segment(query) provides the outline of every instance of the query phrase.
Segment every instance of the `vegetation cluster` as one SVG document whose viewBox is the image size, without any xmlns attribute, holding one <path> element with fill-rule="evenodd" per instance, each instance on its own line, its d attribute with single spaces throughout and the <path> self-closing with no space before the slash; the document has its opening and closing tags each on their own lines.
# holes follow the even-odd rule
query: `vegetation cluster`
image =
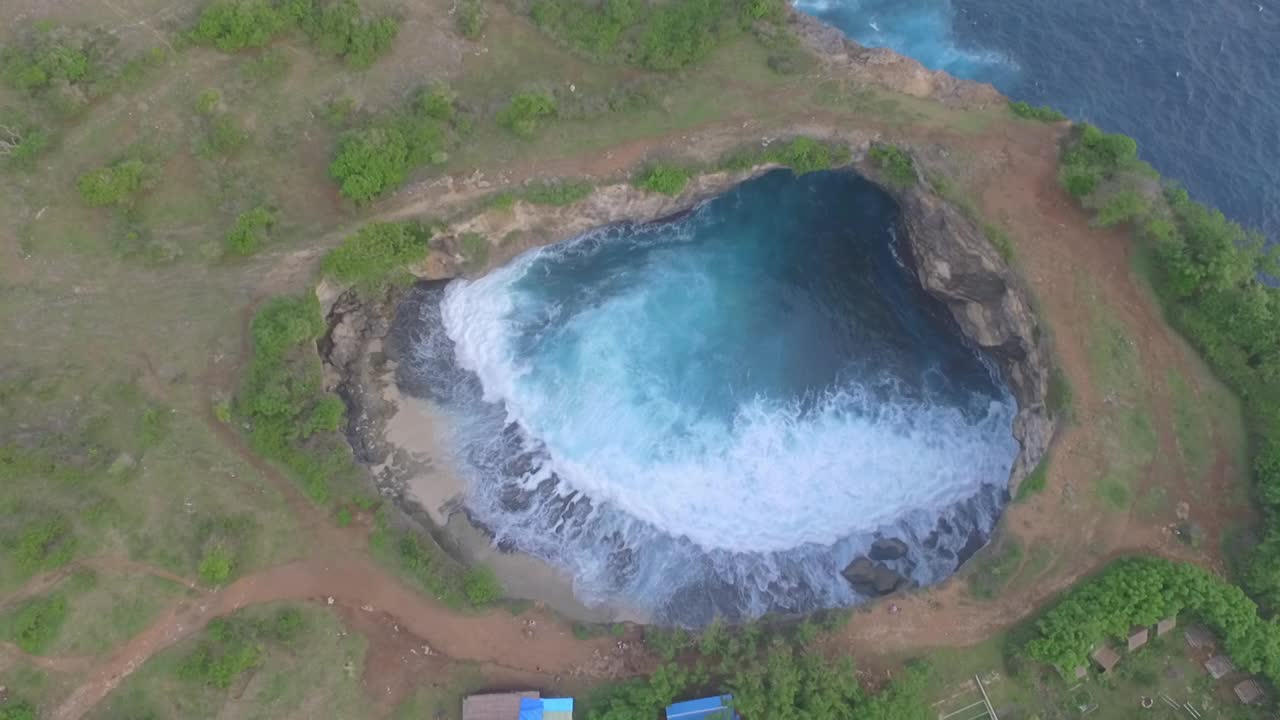
<svg viewBox="0 0 1280 720">
<path fill-rule="evenodd" d="M 398 30 L 398 21 L 391 17 L 370 18 L 365 16 L 355 0 L 217 0 L 205 7 L 189 35 L 193 41 L 227 52 L 264 47 L 284 32 L 296 28 L 306 35 L 316 49 L 341 58 L 351 67 L 359 69 L 367 68 L 390 49 Z"/>
<path fill-rule="evenodd" d="M 777 0 L 675 0 L 663 3 L 647 3 L 640 0 L 608 0 L 598 3 L 581 0 L 535 0 L 530 9 L 535 23 L 554 38 L 576 51 L 598 61 L 631 63 L 651 70 L 668 71 L 681 69 L 700 62 L 722 43 L 760 22 L 776 21 L 784 15 L 786 4 Z"/>
</svg>

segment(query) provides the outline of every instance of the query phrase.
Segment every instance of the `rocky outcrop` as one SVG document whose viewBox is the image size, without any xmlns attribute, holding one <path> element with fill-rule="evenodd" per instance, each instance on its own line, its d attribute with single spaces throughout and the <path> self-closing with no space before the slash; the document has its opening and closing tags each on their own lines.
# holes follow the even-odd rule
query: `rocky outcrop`
<svg viewBox="0 0 1280 720">
<path fill-rule="evenodd" d="M 963 333 L 997 363 L 1019 406 L 1012 432 L 1020 447 L 1009 478 L 1009 493 L 1015 493 L 1020 482 L 1035 468 L 1049 447 L 1055 425 L 1046 405 L 1050 367 L 1050 359 L 1030 300 L 1031 296 L 983 232 L 954 205 L 935 194 L 922 181 L 907 189 L 890 189 L 900 206 L 900 229 L 923 289 L 946 305 Z"/>
<path fill-rule="evenodd" d="M 901 559 L 907 555 L 909 548 L 907 544 L 902 540 L 897 538 L 878 538 L 872 544 L 869 553 L 871 559 L 879 561 L 888 561 Z"/>
<path fill-rule="evenodd" d="M 866 556 L 862 556 L 857 558 L 846 567 L 842 574 L 854 589 L 861 594 L 871 596 L 883 596 L 908 586 L 910 581 L 889 567 L 883 562 L 876 562 Z"/>
<path fill-rule="evenodd" d="M 877 85 L 892 91 L 917 97 L 931 97 L 949 105 L 961 107 L 978 107 L 1008 102 L 992 85 L 952 77 L 945 72 L 929 70 L 914 59 L 906 57 L 886 48 L 869 48 L 847 38 L 842 31 L 814 17 L 792 9 L 788 21 L 788 27 L 802 43 L 829 64 L 842 70 L 842 76 L 852 81 Z"/>
</svg>

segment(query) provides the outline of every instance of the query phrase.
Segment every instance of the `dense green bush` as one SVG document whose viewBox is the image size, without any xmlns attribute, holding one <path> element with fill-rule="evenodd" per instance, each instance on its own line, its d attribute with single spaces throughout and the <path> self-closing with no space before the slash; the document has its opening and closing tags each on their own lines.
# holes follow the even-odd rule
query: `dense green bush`
<svg viewBox="0 0 1280 720">
<path fill-rule="evenodd" d="M 1108 640 L 1124 641 L 1133 626 L 1149 626 L 1164 618 L 1189 612 L 1217 632 L 1236 665 L 1248 672 L 1262 672 L 1272 683 L 1280 681 L 1280 626 L 1259 616 L 1256 606 L 1239 587 L 1226 582 L 1193 565 L 1154 558 L 1136 558 L 1116 562 L 1101 575 L 1074 588 L 1036 623 L 1035 637 L 1026 644 L 1026 652 L 1033 658 L 1067 671 L 1087 664 L 1089 651 L 1098 643 Z"/>
<path fill-rule="evenodd" d="M 487 17 L 487 12 L 481 0 L 461 0 L 456 4 L 455 15 L 455 22 L 459 32 L 468 39 L 475 40 L 481 37 Z"/>
<path fill-rule="evenodd" d="M 1043 122 L 1053 122 L 1062 121 L 1067 119 L 1065 115 L 1059 111 L 1047 105 L 1036 107 L 1024 101 L 1012 101 L 1009 105 L 1011 111 L 1014 115 L 1027 119 L 1037 120 Z"/>
<path fill-rule="evenodd" d="M 202 582 L 210 586 L 220 585 L 230 577 L 234 569 L 235 559 L 231 550 L 223 544 L 216 544 L 205 553 L 198 566 L 197 572 Z"/>
<path fill-rule="evenodd" d="M 1073 197 L 1082 198 L 1094 192 L 1103 181 L 1115 177 L 1117 173 L 1133 168 L 1137 158 L 1137 143 L 1125 135 L 1104 133 L 1092 124 L 1082 124 L 1075 129 L 1073 141 L 1061 158 L 1059 176 L 1062 185 Z"/>
<path fill-rule="evenodd" d="M 355 471 L 346 441 L 334 433 L 306 434 L 307 428 L 314 425 L 313 415 L 329 413 L 328 393 L 323 390 L 319 357 L 314 342 L 326 328 L 314 293 L 300 297 L 280 297 L 267 301 L 254 317 L 251 327 L 253 351 L 245 382 L 233 405 L 234 413 L 248 423 L 251 444 L 255 452 L 270 460 L 281 463 L 301 482 L 307 495 L 322 504 L 330 499 L 333 482 L 350 479 Z"/>
<path fill-rule="evenodd" d="M 212 46 L 226 52 L 262 47 L 294 26 L 302 30 L 317 49 L 344 59 L 352 68 L 366 68 L 389 50 L 398 30 L 398 22 L 390 17 L 371 19 L 364 16 L 355 0 L 216 0 L 203 10 L 190 35 L 195 42 Z"/>
<path fill-rule="evenodd" d="M 365 285 L 378 284 L 388 279 L 394 271 L 406 265 L 424 260 L 427 253 L 427 244 L 432 234 L 430 228 L 419 223 L 375 223 L 364 226 L 325 256 L 321 265 L 324 274 L 342 282 Z"/>
<path fill-rule="evenodd" d="M 211 621 L 194 647 L 178 663 L 176 673 L 181 680 L 203 684 L 222 689 L 229 687 L 240 675 L 262 663 L 269 643 L 287 644 L 300 636 L 305 627 L 305 618 L 297 608 L 284 607 L 265 615 L 259 611 L 245 611 Z"/>
<path fill-rule="evenodd" d="M 692 176 L 692 172 L 685 167 L 664 163 L 656 163 L 644 169 L 635 180 L 635 186 L 646 191 L 675 196 L 680 194 Z"/>
<path fill-rule="evenodd" d="M 285 8 L 271 0 L 217 0 L 203 9 L 191 34 L 191 38 L 198 43 L 210 45 L 226 52 L 265 46 L 288 27 L 291 18 Z"/>
<path fill-rule="evenodd" d="M 879 167 L 890 184 L 900 187 L 907 187 L 913 185 L 917 182 L 917 174 L 912 157 L 894 145 L 873 145 L 869 152 L 870 159 Z"/>
<path fill-rule="evenodd" d="M 91 85 L 106 76 L 106 59 L 112 39 L 106 33 L 61 27 L 39 27 L 21 35 L 17 41 L 0 52 L 0 71 L 8 85 L 33 96 L 50 91 L 74 92 L 83 95 L 92 94 Z"/>
<path fill-rule="evenodd" d="M 225 113 L 219 113 L 209 117 L 206 123 L 207 127 L 205 139 L 198 149 L 199 154 L 205 157 L 212 157 L 217 156 L 230 157 L 235 155 L 247 145 L 251 139 L 250 134 L 233 116 Z"/>
<path fill-rule="evenodd" d="M 785 4 L 779 0 L 672 0 L 662 3 L 647 3 L 642 0 L 606 0 L 599 2 L 584 0 L 536 0 L 531 7 L 533 19 L 540 28 L 564 44 L 596 60 L 634 63 L 653 70 L 675 70 L 698 63 L 722 43 L 758 21 L 775 21 L 784 16 Z"/>
<path fill-rule="evenodd" d="M 83 174 L 77 179 L 77 188 L 83 200 L 92 207 L 101 207 L 126 203 L 142 188 L 148 168 L 141 159 L 129 159 Z"/>
<path fill-rule="evenodd" d="M 275 213 L 262 205 L 239 215 L 235 223 L 224 239 L 224 252 L 231 255 L 246 256 L 254 254 L 268 239 L 270 231 L 275 223 Z"/>
<path fill-rule="evenodd" d="M 29 702 L 14 697 L 11 695 L 6 699 L 0 701 L 0 720 L 37 720 L 36 708 Z"/>
<path fill-rule="evenodd" d="M 337 154 L 329 169 L 332 176 L 339 181 L 343 195 L 359 204 L 368 202 L 403 183 L 411 169 L 426 164 L 440 164 L 448 160 L 447 148 L 457 140 L 458 128 L 452 93 L 442 84 L 421 91 L 405 109 L 375 120 L 365 127 L 346 132 L 340 139 Z"/>
<path fill-rule="evenodd" d="M 529 138 L 533 136 L 544 120 L 556 116 L 557 104 L 551 93 L 540 91 L 518 93 L 513 96 L 508 106 L 499 112 L 496 119 L 498 124 L 521 138 Z"/>
<path fill-rule="evenodd" d="M 503 588 L 497 577 L 489 567 L 482 565 L 475 565 L 468 569 L 463 578 L 463 590 L 468 602 L 473 606 L 480 607 L 493 603 L 502 598 L 503 594 Z"/>
<path fill-rule="evenodd" d="M 39 571 L 52 569 L 63 565 L 70 560 L 75 548 L 75 538 L 70 525 L 65 518 L 58 516 L 50 518 L 32 520 L 27 523 L 9 548 L 12 557 L 19 572 L 23 575 L 29 575 Z M 8 458 L 4 448 L 0 448 L 0 468 Z"/>
<path fill-rule="evenodd" d="M 0 629 L 5 639 L 13 643 L 28 654 L 37 655 L 44 653 L 56 638 L 66 620 L 68 612 L 67 598 L 59 593 L 48 596 L 36 598 L 26 601 L 15 610 L 0 619 Z"/>
<path fill-rule="evenodd" d="M 743 171 L 759 165 L 774 164 L 786 166 L 798 174 L 831 169 L 848 164 L 852 158 L 848 146 L 841 143 L 827 142 L 804 136 L 799 136 L 785 142 L 773 143 L 764 148 L 740 148 L 726 155 L 719 164 L 726 170 Z"/>
<path fill-rule="evenodd" d="M 331 3 L 320 0 L 289 0 L 290 10 L 314 45 L 323 51 L 341 57 L 353 68 L 366 69 L 389 50 L 398 32 L 399 24 L 395 18 L 387 17 L 373 19 L 365 18 L 355 0 L 337 0 Z"/>
</svg>

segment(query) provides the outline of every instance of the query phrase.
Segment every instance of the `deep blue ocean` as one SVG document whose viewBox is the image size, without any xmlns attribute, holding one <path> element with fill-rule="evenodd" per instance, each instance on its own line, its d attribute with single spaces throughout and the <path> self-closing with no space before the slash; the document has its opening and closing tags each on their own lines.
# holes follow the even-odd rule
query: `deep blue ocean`
<svg viewBox="0 0 1280 720">
<path fill-rule="evenodd" d="M 1263 232 L 1272 242 L 1280 240 L 1280 0 L 798 0 L 795 7 L 831 22 L 862 45 L 887 47 L 959 77 L 989 82 L 1014 99 L 1052 105 L 1073 118 L 1091 121 L 1105 130 L 1127 133 L 1139 142 L 1141 156 L 1166 176 L 1184 183 L 1195 198 L 1221 209 L 1228 217 Z"/>
<path fill-rule="evenodd" d="M 982 543 L 998 517 L 1016 444 L 1010 432 L 1015 403 L 986 360 L 967 345 L 944 308 L 922 292 L 901 256 L 893 230 L 897 207 L 883 191 L 853 173 L 774 171 L 667 222 L 610 226 L 524 255 L 480 278 L 419 289 L 415 301 L 412 383 L 445 407 L 468 490 L 467 512 L 501 544 L 543 557 L 569 571 L 583 600 L 627 605 L 657 619 L 698 625 L 717 614 L 738 617 L 849 604 L 857 598 L 839 572 L 881 533 L 903 539 L 912 550 L 894 568 L 922 584 L 939 580 Z"/>
</svg>

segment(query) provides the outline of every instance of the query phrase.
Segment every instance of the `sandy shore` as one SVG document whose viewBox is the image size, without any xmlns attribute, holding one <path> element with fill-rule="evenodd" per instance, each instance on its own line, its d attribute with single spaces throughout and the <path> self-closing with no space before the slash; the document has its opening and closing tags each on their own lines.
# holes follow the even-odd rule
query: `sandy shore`
<svg viewBox="0 0 1280 720">
<path fill-rule="evenodd" d="M 407 395 L 399 390 L 389 372 L 382 385 L 381 396 L 395 410 L 386 420 L 383 439 L 402 452 L 392 453 L 409 472 L 407 478 L 407 497 L 422 506 L 436 525 L 444 529 L 466 563 L 482 563 L 492 568 L 501 580 L 508 597 L 538 602 L 567 617 L 588 622 L 645 621 L 644 617 L 633 610 L 603 605 L 587 606 L 578 599 L 573 591 L 572 578 L 558 568 L 538 558 L 522 553 L 502 552 L 496 548 L 487 534 L 470 522 L 464 510 L 466 488 L 445 441 L 448 432 L 447 419 L 433 403 Z"/>
</svg>

